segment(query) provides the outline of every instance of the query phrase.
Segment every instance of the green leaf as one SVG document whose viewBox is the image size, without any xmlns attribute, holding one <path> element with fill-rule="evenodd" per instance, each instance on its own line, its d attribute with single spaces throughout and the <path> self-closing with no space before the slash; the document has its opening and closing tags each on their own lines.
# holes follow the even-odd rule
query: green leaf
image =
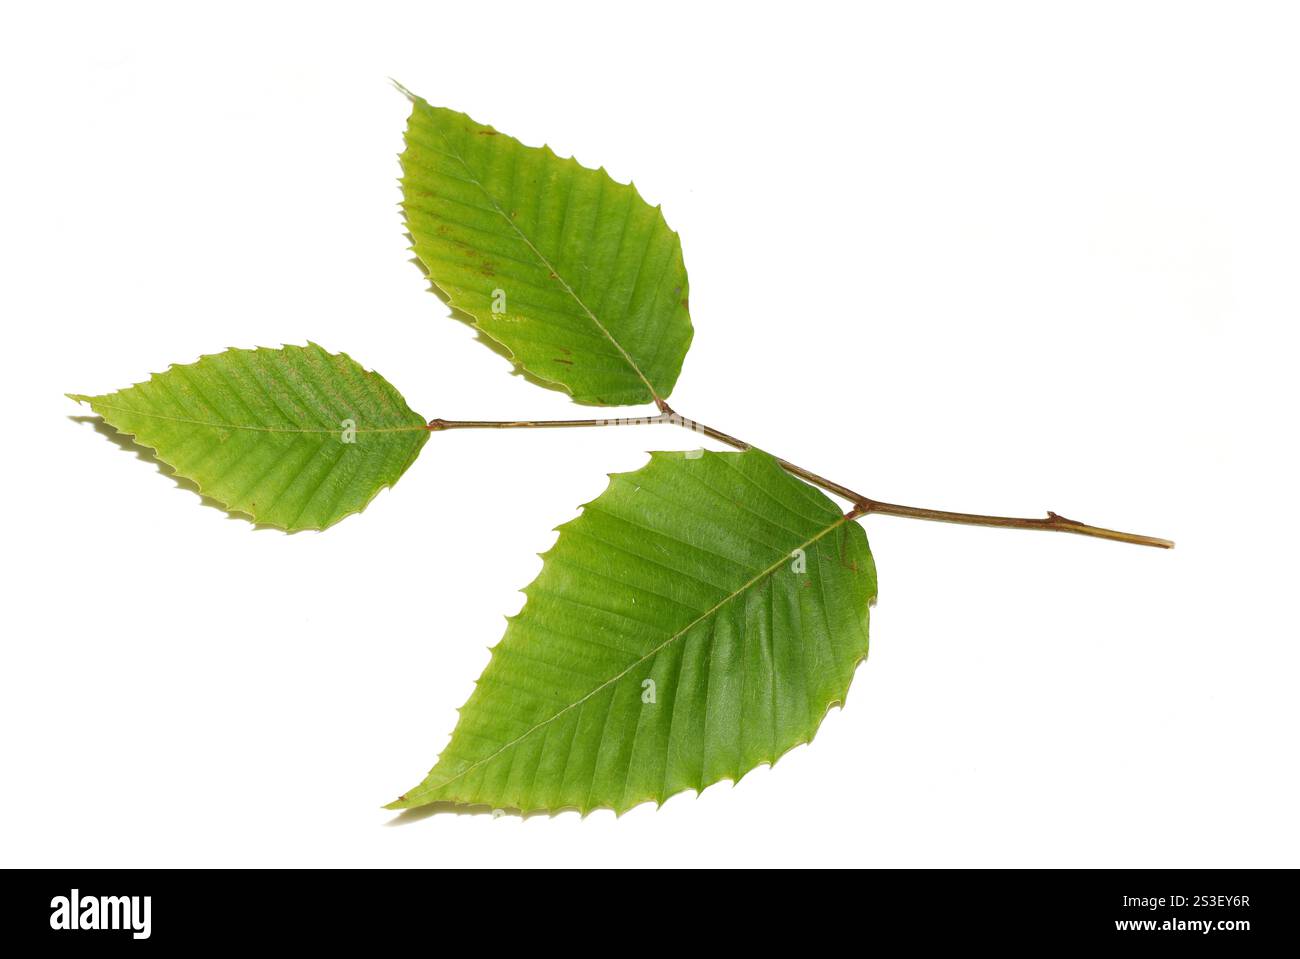
<svg viewBox="0 0 1300 959">
<path fill-rule="evenodd" d="M 515 363 L 535 377 L 568 390 L 577 402 L 600 405 L 640 404 L 670 395 L 693 335 L 688 309 L 688 284 L 678 235 L 668 227 L 659 207 L 650 207 L 633 186 L 616 183 L 604 170 L 585 169 L 573 159 L 561 159 L 548 147 L 532 148 L 452 110 L 435 107 L 408 92 L 413 104 L 402 156 L 405 219 L 418 261 L 453 306 L 511 354 Z"/>
<path fill-rule="evenodd" d="M 413 461 L 429 435 L 424 418 L 413 412 L 395 389 L 376 373 L 368 372 L 345 354 L 331 354 L 314 344 L 273 349 L 231 349 L 189 365 L 176 365 L 140 384 L 103 396 L 68 395 L 87 404 L 114 428 L 155 451 L 178 475 L 194 481 L 205 495 L 262 523 L 287 530 L 322 529 L 361 509 L 384 487 L 394 484 Z"/>
<path fill-rule="evenodd" d="M 440 801 L 533 811 L 609 807 L 617 811 L 742 775 L 812 737 L 829 707 L 843 702 L 856 666 L 867 655 L 869 607 L 876 595 L 876 574 L 864 531 L 822 494 L 785 472 L 770 455 L 752 449 L 743 453 L 657 453 L 637 472 L 613 475 L 606 491 L 563 527 L 519 614 L 512 618 L 438 762 L 423 782 L 389 807 L 404 808 Z"/>
</svg>

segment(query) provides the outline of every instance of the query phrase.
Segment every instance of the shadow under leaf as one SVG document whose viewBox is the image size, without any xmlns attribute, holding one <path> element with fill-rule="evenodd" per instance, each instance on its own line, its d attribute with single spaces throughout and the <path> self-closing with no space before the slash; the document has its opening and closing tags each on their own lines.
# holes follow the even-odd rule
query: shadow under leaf
<svg viewBox="0 0 1300 959">
<path fill-rule="evenodd" d="M 494 818 L 507 817 L 520 820 L 526 820 L 538 817 L 545 818 L 553 818 L 563 812 L 576 811 L 568 809 L 552 811 L 536 811 L 523 813 L 516 809 L 496 809 L 489 805 L 481 804 L 466 805 L 458 803 L 440 801 L 421 806 L 404 810 L 384 824 L 387 828 L 407 825 L 436 816 L 452 815 L 459 816 L 488 816 Z"/>
<path fill-rule="evenodd" d="M 99 416 L 87 415 L 71 415 L 67 418 L 75 423 L 91 425 L 94 431 L 124 451 L 135 454 L 138 459 L 155 466 L 158 472 L 170 479 L 180 488 L 198 496 L 202 505 L 222 512 L 230 519 L 253 525 L 255 529 L 276 529 L 272 526 L 256 523 L 247 514 L 226 508 L 222 503 L 202 493 L 198 485 L 188 478 L 179 475 L 167 464 L 158 458 L 154 450 L 136 443 L 131 436 L 118 431 Z"/>
</svg>

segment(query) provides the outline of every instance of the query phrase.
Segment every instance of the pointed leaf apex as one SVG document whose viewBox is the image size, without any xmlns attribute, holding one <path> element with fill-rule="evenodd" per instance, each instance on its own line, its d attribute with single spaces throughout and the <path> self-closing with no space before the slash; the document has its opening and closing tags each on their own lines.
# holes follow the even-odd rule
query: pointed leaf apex
<svg viewBox="0 0 1300 959">
<path fill-rule="evenodd" d="M 388 79 L 391 84 L 410 101 L 414 103 L 420 103 L 424 101 L 394 78 L 390 77 Z"/>
</svg>

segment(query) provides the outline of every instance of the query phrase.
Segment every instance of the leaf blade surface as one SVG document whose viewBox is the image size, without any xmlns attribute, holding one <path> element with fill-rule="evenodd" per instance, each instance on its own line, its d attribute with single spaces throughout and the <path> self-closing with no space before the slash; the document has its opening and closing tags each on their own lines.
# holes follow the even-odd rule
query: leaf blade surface
<svg viewBox="0 0 1300 959">
<path fill-rule="evenodd" d="M 413 411 L 391 385 L 344 354 L 331 354 L 314 344 L 273 349 L 231 349 L 187 365 L 175 365 L 145 382 L 102 396 L 69 395 L 87 404 L 114 428 L 155 450 L 159 459 L 229 509 L 249 514 L 255 521 L 289 531 L 326 528 L 351 513 L 360 511 L 383 487 L 393 485 L 419 453 L 429 434 L 424 419 Z"/>
<path fill-rule="evenodd" d="M 464 708 L 450 743 L 424 781 L 389 807 L 406 808 L 441 801 L 534 811 L 613 809 L 617 812 L 744 773 L 811 739 L 829 706 L 843 701 L 855 668 L 867 653 L 868 608 L 877 591 L 874 566 L 862 527 L 843 516 L 828 498 L 786 473 L 767 454 L 753 449 L 744 453 L 656 454 L 642 470 L 613 476 L 608 489 L 563 527 L 542 568 Z"/>
<path fill-rule="evenodd" d="M 401 158 L 404 216 L 419 263 L 453 306 L 511 354 L 514 362 L 533 376 L 569 391 L 577 402 L 596 405 L 626 405 L 652 402 L 670 395 L 693 335 L 688 306 L 688 283 L 678 235 L 668 227 L 660 209 L 645 202 L 633 185 L 616 183 L 603 169 L 591 170 L 546 148 L 529 147 L 456 111 L 436 107 L 408 92 L 413 105 Z"/>
</svg>

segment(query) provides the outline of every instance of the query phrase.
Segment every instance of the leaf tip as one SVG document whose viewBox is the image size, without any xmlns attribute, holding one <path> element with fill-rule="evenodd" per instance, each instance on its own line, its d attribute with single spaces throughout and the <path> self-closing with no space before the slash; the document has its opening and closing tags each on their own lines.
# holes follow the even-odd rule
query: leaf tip
<svg viewBox="0 0 1300 959">
<path fill-rule="evenodd" d="M 388 79 L 393 86 L 409 100 L 413 103 L 421 102 L 421 98 L 419 97 L 394 78 L 390 77 Z"/>
</svg>

